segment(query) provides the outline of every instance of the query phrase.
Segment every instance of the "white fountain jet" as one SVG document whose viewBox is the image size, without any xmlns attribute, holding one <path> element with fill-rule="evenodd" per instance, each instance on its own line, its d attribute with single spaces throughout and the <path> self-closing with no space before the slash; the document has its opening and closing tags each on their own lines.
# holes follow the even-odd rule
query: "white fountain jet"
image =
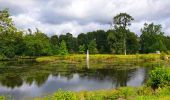
<svg viewBox="0 0 170 100">
<path fill-rule="evenodd" d="M 86 59 L 87 68 L 89 68 L 89 50 L 87 50 Z"/>
</svg>

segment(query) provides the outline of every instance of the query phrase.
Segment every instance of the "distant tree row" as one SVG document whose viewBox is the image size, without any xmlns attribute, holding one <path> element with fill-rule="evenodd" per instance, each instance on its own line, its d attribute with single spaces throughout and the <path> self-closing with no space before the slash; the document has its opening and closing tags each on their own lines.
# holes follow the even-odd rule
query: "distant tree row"
<svg viewBox="0 0 170 100">
<path fill-rule="evenodd" d="M 35 32 L 34 32 L 30 29 L 26 32 L 18 30 L 13 23 L 13 22 L 7 9 L 3 9 L 5 10 L 0 11 L 0 57 L 13 58 L 19 56 L 35 56 L 58 55 L 63 55 L 75 53 L 79 53 L 84 54 L 88 49 L 91 54 L 101 53 L 102 54 L 121 54 L 150 53 L 154 53 L 157 51 L 166 52 L 170 51 L 170 37 L 164 35 L 164 32 L 162 32 L 162 27 L 161 25 L 157 25 L 153 23 L 148 24 L 144 24 L 144 26 L 141 30 L 142 35 L 138 36 L 133 32 L 131 32 L 128 28 L 131 24 L 131 23 L 134 19 L 129 15 L 125 13 L 121 13 L 114 17 L 113 20 L 114 25 L 113 25 L 112 29 L 108 30 L 109 31 L 99 30 L 95 31 L 86 33 L 81 33 L 76 37 L 74 37 L 71 33 L 67 33 L 64 35 L 54 35 L 50 37 L 49 37 L 44 33 L 37 28 Z"/>
</svg>

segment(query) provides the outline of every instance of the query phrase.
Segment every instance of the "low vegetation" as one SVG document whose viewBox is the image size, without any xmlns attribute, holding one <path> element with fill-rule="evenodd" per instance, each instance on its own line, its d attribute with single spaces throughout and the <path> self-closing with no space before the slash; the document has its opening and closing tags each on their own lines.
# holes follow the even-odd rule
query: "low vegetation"
<svg viewBox="0 0 170 100">
<path fill-rule="evenodd" d="M 5 96 L 0 96 L 0 100 L 6 100 Z"/>
<path fill-rule="evenodd" d="M 164 61 L 166 60 L 162 58 L 165 57 L 169 57 L 167 56 L 166 55 L 162 57 L 161 55 L 157 54 L 144 54 L 128 55 L 119 55 L 103 54 L 96 54 L 94 55 L 90 55 L 90 62 L 98 62 L 109 63 L 113 63 L 123 61 L 121 62 L 125 61 L 124 62 L 130 61 L 135 62 L 143 62 L 141 61 L 147 62 L 145 61 L 150 62 L 155 62 L 153 61 L 157 62 L 159 61 L 159 62 L 164 60 Z M 86 55 L 84 54 L 73 54 L 75 55 L 59 56 L 50 56 L 40 57 L 36 58 L 36 61 L 39 62 L 57 62 L 74 63 L 81 63 L 86 61 Z M 168 60 L 168 59 L 169 58 L 165 59 Z"/>
<path fill-rule="evenodd" d="M 149 79 L 147 84 L 149 85 L 147 86 L 150 86 L 154 89 L 161 87 L 170 86 L 170 70 L 166 68 L 158 68 L 160 67 L 156 68 L 152 71 L 151 71 L 149 75 L 150 75 L 150 79 Z"/>
<path fill-rule="evenodd" d="M 37 98 L 34 100 L 169 100 L 170 98 L 170 87 L 158 88 L 158 89 L 154 91 L 152 88 L 143 86 L 144 87 L 122 87 L 117 89 L 105 90 L 87 91 L 73 92 L 69 91 L 65 91 L 59 90 L 51 96 L 47 96 L 43 98 Z"/>
</svg>

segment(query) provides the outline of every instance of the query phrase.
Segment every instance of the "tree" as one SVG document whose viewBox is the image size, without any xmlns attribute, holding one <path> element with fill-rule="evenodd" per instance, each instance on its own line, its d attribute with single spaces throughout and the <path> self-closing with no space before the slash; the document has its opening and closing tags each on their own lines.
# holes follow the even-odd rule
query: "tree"
<svg viewBox="0 0 170 100">
<path fill-rule="evenodd" d="M 98 30 L 94 32 L 95 37 L 97 46 L 97 48 L 99 51 L 99 53 L 109 53 L 109 46 L 107 42 L 107 33 L 103 30 Z"/>
<path fill-rule="evenodd" d="M 66 36 L 66 40 L 65 40 L 69 53 L 74 53 L 74 52 L 78 51 L 77 39 L 73 37 L 74 36 L 70 33 L 67 33 Z"/>
<path fill-rule="evenodd" d="M 80 45 L 79 48 L 79 53 L 83 54 L 84 52 L 85 54 L 85 45 Z"/>
<path fill-rule="evenodd" d="M 142 28 L 141 31 L 142 33 L 140 37 L 141 41 L 140 39 L 141 48 L 141 52 L 144 53 L 152 53 L 158 51 L 166 51 L 166 47 L 164 42 L 164 38 L 165 39 L 163 34 L 165 34 L 160 30 L 162 29 L 161 25 L 154 25 L 154 23 L 148 24 L 145 23 L 144 26 L 143 30 Z"/>
<path fill-rule="evenodd" d="M 68 54 L 67 45 L 66 47 L 66 42 L 63 40 L 62 40 L 60 45 L 59 54 L 62 55 L 67 55 Z"/>
<path fill-rule="evenodd" d="M 74 36 L 70 33 L 66 33 L 66 35 L 60 35 L 59 38 L 60 44 L 63 39 L 66 43 L 69 54 L 70 53 L 78 52 L 78 47 L 77 38 L 73 37 Z"/>
<path fill-rule="evenodd" d="M 117 30 L 111 30 L 107 31 L 108 34 L 107 39 L 108 45 L 109 43 L 111 53 L 120 54 L 122 54 L 124 50 L 124 46 L 123 45 L 124 41 L 124 37 L 122 33 L 121 34 L 121 30 L 120 32 L 117 28 Z"/>
<path fill-rule="evenodd" d="M 134 19 L 133 17 L 128 14 L 125 13 L 121 13 L 117 15 L 113 18 L 113 22 L 115 25 L 115 27 L 114 25 L 115 29 L 119 29 L 120 31 L 120 28 L 123 32 L 124 34 L 124 44 L 123 42 L 124 48 L 124 53 L 126 56 L 126 32 L 127 28 L 126 30 L 127 26 L 130 26 L 131 25 L 131 21 L 135 20 Z"/>
<path fill-rule="evenodd" d="M 23 43 L 21 37 L 22 39 L 22 33 L 18 31 L 17 30 L 14 25 L 12 19 L 11 17 L 10 19 L 10 13 L 9 15 L 8 9 L 3 9 L 5 10 L 0 11 L 0 54 L 2 57 L 13 58 L 15 57 L 15 55 L 19 54 L 19 56 L 22 51 L 20 52 L 18 52 L 18 48 L 21 47 L 18 45 L 21 45 Z"/>
<path fill-rule="evenodd" d="M 30 56 L 40 56 L 51 55 L 52 53 L 52 51 L 49 38 L 46 36 L 48 35 L 46 35 L 37 29 L 37 31 L 35 33 L 31 34 L 26 34 L 24 37 L 24 41 L 26 46 L 25 55 Z"/>
<path fill-rule="evenodd" d="M 88 47 L 88 43 L 87 34 L 81 33 L 80 33 L 77 38 L 78 45 L 80 46 L 81 45 L 85 45 L 85 49 L 86 51 Z"/>
<path fill-rule="evenodd" d="M 95 40 L 94 40 L 90 41 L 90 42 L 88 46 L 89 52 L 90 54 L 94 54 L 98 53 L 98 51 L 96 47 L 97 46 Z"/>
<path fill-rule="evenodd" d="M 12 18 L 10 18 L 10 15 L 8 9 L 3 9 L 5 10 L 0 11 L 0 32 L 10 31 L 8 30 L 14 31 L 15 30 L 16 32 L 16 28 L 13 23 Z"/>
<path fill-rule="evenodd" d="M 52 37 L 51 35 L 50 41 L 52 45 L 59 45 L 59 39 L 57 35 L 53 35 Z"/>
<path fill-rule="evenodd" d="M 35 33 L 35 39 L 37 43 L 36 47 L 36 51 L 40 53 L 38 54 L 44 56 L 47 55 L 51 55 L 52 53 L 51 45 L 50 44 L 50 40 L 48 36 L 44 33 L 37 29 L 37 31 Z"/>
<path fill-rule="evenodd" d="M 168 51 L 170 51 L 170 36 L 163 37 L 165 38 L 165 44 Z"/>
<path fill-rule="evenodd" d="M 52 35 L 54 36 L 51 36 L 50 40 L 52 51 L 53 54 L 59 54 L 59 39 L 57 35 Z"/>
<path fill-rule="evenodd" d="M 135 35 L 135 33 L 128 31 L 127 34 L 126 42 L 127 48 L 127 53 L 130 54 L 134 54 L 138 52 L 139 48 L 139 41 L 137 35 Z"/>
</svg>

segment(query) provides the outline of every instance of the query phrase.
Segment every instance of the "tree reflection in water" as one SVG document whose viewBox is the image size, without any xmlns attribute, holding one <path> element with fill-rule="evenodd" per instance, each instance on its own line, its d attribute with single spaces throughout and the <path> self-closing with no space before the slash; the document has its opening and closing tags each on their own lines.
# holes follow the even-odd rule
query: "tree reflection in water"
<svg viewBox="0 0 170 100">
<path fill-rule="evenodd" d="M 116 84 L 113 87 L 127 86 L 127 82 L 134 76 L 138 68 L 135 67 L 131 69 L 128 69 L 128 67 L 130 68 L 131 66 L 124 65 L 124 66 L 107 65 L 107 64 L 101 65 L 104 67 L 94 68 L 96 67 L 91 67 L 87 69 L 86 67 L 76 67 L 76 65 L 72 64 L 52 64 L 54 65 L 48 64 L 42 64 L 34 62 L 35 61 L 28 62 L 24 61 L 26 62 L 17 62 L 1 63 L 0 72 L 0 84 L 9 88 L 13 89 L 13 88 L 22 86 L 23 82 L 24 82 L 30 85 L 34 83 L 39 87 L 41 87 L 48 79 L 49 75 L 50 75 L 58 77 L 58 75 L 65 77 L 67 80 L 71 80 L 73 78 L 74 74 L 77 74 L 81 79 L 85 78 L 93 80 L 102 81 L 100 82 L 107 80 L 111 80 L 113 85 Z M 144 73 L 145 77 L 147 76 L 147 73 Z M 145 81 L 146 81 L 146 79 L 142 80 Z M 148 72 L 147 69 L 146 72 Z"/>
</svg>

